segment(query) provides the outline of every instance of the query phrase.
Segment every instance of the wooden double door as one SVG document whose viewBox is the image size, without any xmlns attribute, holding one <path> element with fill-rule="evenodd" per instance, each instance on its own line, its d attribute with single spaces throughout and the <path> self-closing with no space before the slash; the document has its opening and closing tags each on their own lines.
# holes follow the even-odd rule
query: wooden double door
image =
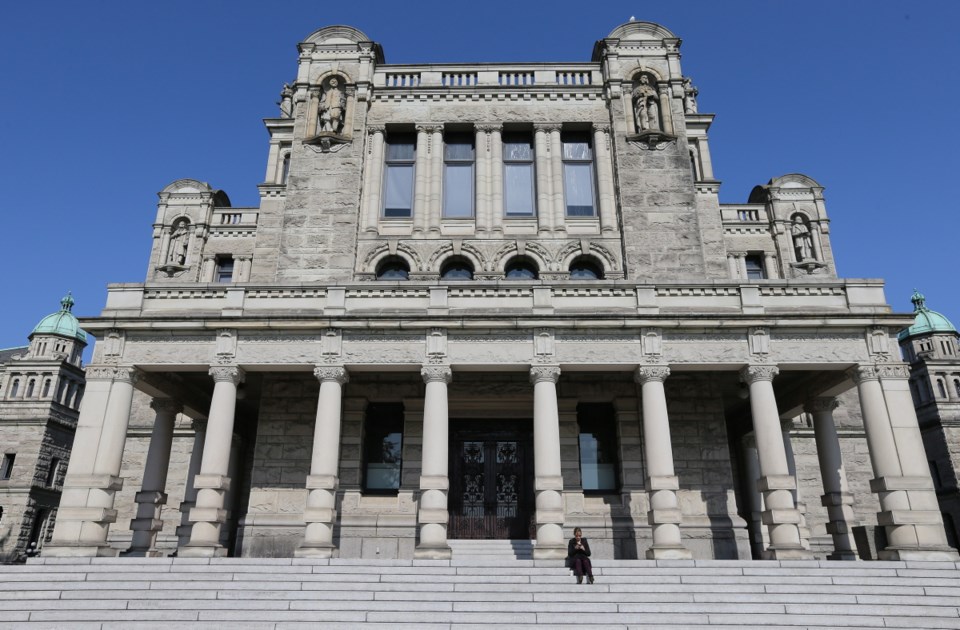
<svg viewBox="0 0 960 630">
<path fill-rule="evenodd" d="M 455 539 L 528 539 L 535 536 L 533 517 L 535 513 L 533 462 L 533 443 L 532 420 L 494 421 L 450 421 L 450 488 L 448 500 L 450 515 L 448 537 Z"/>
</svg>

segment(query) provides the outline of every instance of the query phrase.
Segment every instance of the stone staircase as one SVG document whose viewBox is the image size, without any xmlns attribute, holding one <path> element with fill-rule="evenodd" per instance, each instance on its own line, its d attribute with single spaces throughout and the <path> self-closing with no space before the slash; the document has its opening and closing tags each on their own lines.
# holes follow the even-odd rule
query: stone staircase
<svg viewBox="0 0 960 630">
<path fill-rule="evenodd" d="M 496 545 L 457 544 L 451 561 L 396 561 L 284 559 L 96 559 L 36 558 L 26 565 L 0 566 L 0 628 L 87 630 L 199 628 L 231 630 L 305 628 L 341 629 L 394 628 L 415 630 L 487 628 L 613 629 L 726 627 L 731 628 L 960 628 L 960 563 L 867 562 L 687 561 L 594 561 L 597 584 L 578 586 L 560 562 L 545 563 L 488 552 Z"/>
</svg>

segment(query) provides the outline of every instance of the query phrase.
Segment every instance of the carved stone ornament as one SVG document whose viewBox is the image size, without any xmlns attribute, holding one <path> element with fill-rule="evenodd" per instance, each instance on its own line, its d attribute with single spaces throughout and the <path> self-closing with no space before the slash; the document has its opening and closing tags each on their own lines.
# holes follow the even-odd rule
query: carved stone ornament
<svg viewBox="0 0 960 630">
<path fill-rule="evenodd" d="M 479 131 L 486 132 L 502 131 L 503 127 L 503 123 L 478 123 L 474 125 L 475 129 Z"/>
<path fill-rule="evenodd" d="M 639 133 L 626 136 L 627 142 L 642 149 L 652 151 L 659 151 L 663 150 L 671 143 L 676 141 L 676 136 L 662 131 L 644 131 Z"/>
<path fill-rule="evenodd" d="M 846 371 L 847 374 L 856 385 L 859 385 L 866 381 L 878 380 L 878 374 L 875 366 L 869 365 L 858 365 Z"/>
<path fill-rule="evenodd" d="M 336 153 L 352 142 L 351 139 L 338 136 L 324 132 L 308 140 L 303 141 L 305 145 L 316 153 Z"/>
<path fill-rule="evenodd" d="M 235 386 L 244 380 L 244 374 L 243 370 L 236 366 L 214 366 L 209 369 L 209 374 L 215 382 L 232 382 Z"/>
<path fill-rule="evenodd" d="M 421 369 L 421 375 L 425 383 L 436 382 L 442 382 L 448 384 L 452 381 L 452 371 L 449 365 L 424 365 Z"/>
<path fill-rule="evenodd" d="M 111 381 L 115 380 L 135 384 L 138 378 L 139 373 L 134 367 L 119 367 L 107 365 L 91 365 L 86 368 L 85 375 L 86 381 Z"/>
<path fill-rule="evenodd" d="M 804 411 L 808 413 L 815 413 L 830 412 L 839 407 L 839 401 L 833 397 L 818 397 L 807 402 L 804 407 Z"/>
<path fill-rule="evenodd" d="M 779 370 L 776 366 L 770 365 L 748 365 L 740 370 L 740 380 L 748 384 L 760 381 L 771 381 L 779 374 Z"/>
<path fill-rule="evenodd" d="M 178 401 L 167 398 L 155 398 L 150 402 L 150 406 L 156 413 L 170 413 L 177 414 L 183 411 L 183 405 Z"/>
<path fill-rule="evenodd" d="M 656 382 L 664 382 L 666 378 L 670 375 L 670 371 L 669 367 L 661 365 L 651 365 L 637 367 L 634 373 L 634 380 L 641 385 L 651 381 Z"/>
<path fill-rule="evenodd" d="M 533 366 L 530 370 L 530 381 L 535 384 L 542 382 L 550 382 L 555 384 L 558 381 L 561 371 L 558 366 Z"/>
<path fill-rule="evenodd" d="M 349 382 L 349 375 L 346 369 L 341 366 L 316 366 L 313 372 L 315 376 L 321 383 L 326 382 L 334 382 L 343 385 Z"/>
<path fill-rule="evenodd" d="M 767 329 L 759 327 L 749 329 L 749 346 L 751 354 L 759 355 L 763 356 L 769 354 L 769 344 L 770 338 Z"/>
<path fill-rule="evenodd" d="M 893 380 L 909 378 L 909 368 L 906 364 L 899 363 L 898 363 L 876 365 L 878 376 L 882 379 Z"/>
</svg>

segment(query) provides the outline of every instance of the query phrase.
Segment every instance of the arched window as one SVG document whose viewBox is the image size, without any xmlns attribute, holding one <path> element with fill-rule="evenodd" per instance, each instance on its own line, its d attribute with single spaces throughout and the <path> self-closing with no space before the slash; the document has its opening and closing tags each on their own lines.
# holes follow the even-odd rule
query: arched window
<svg viewBox="0 0 960 630">
<path fill-rule="evenodd" d="M 50 391 L 51 383 L 51 379 L 46 379 L 48 380 L 45 380 L 41 396 L 45 398 L 49 395 Z"/>
<path fill-rule="evenodd" d="M 14 379 L 12 383 L 10 394 L 10 398 L 16 397 L 19 391 L 20 383 L 20 379 Z"/>
<path fill-rule="evenodd" d="M 538 277 L 538 269 L 535 263 L 529 259 L 524 257 L 517 257 L 508 262 L 505 268 L 505 278 L 509 280 L 536 280 Z"/>
<path fill-rule="evenodd" d="M 409 265 L 402 258 L 395 256 L 391 256 L 382 261 L 378 266 L 376 272 L 376 278 L 379 280 L 409 280 Z"/>
<path fill-rule="evenodd" d="M 603 268 L 593 258 L 586 256 L 580 256 L 572 261 L 569 269 L 570 279 L 581 280 L 598 280 L 603 278 Z"/>
<path fill-rule="evenodd" d="M 35 379 L 29 379 L 25 395 L 26 399 L 32 397 L 34 392 L 35 386 Z"/>
<path fill-rule="evenodd" d="M 947 398 L 947 394 L 946 390 L 943 380 L 937 379 L 937 386 L 940 398 Z"/>
<path fill-rule="evenodd" d="M 442 265 L 440 273 L 441 279 L 448 280 L 472 280 L 474 272 L 473 267 L 467 259 L 458 256 L 449 259 Z"/>
<path fill-rule="evenodd" d="M 955 392 L 958 397 L 960 397 L 960 379 L 954 379 L 953 381 Z"/>
<path fill-rule="evenodd" d="M 288 177 L 289 173 L 291 156 L 290 153 L 286 153 L 283 158 L 281 168 L 280 184 L 286 184 Z"/>
<path fill-rule="evenodd" d="M 699 180 L 697 165 L 697 158 L 695 150 L 691 147 L 689 151 L 690 161 L 690 166 L 692 175 L 695 182 Z"/>
</svg>

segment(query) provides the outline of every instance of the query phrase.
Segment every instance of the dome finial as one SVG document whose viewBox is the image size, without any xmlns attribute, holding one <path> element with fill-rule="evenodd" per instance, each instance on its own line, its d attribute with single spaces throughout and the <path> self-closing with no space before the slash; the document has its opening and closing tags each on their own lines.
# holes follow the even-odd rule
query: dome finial
<svg viewBox="0 0 960 630">
<path fill-rule="evenodd" d="M 62 311 L 71 312 L 72 308 L 76 301 L 72 298 L 72 292 L 68 291 L 67 295 L 62 298 L 60 302 L 62 309 Z"/>
<path fill-rule="evenodd" d="M 914 306 L 915 312 L 926 310 L 925 303 L 925 297 L 915 287 L 911 300 Z"/>
</svg>

